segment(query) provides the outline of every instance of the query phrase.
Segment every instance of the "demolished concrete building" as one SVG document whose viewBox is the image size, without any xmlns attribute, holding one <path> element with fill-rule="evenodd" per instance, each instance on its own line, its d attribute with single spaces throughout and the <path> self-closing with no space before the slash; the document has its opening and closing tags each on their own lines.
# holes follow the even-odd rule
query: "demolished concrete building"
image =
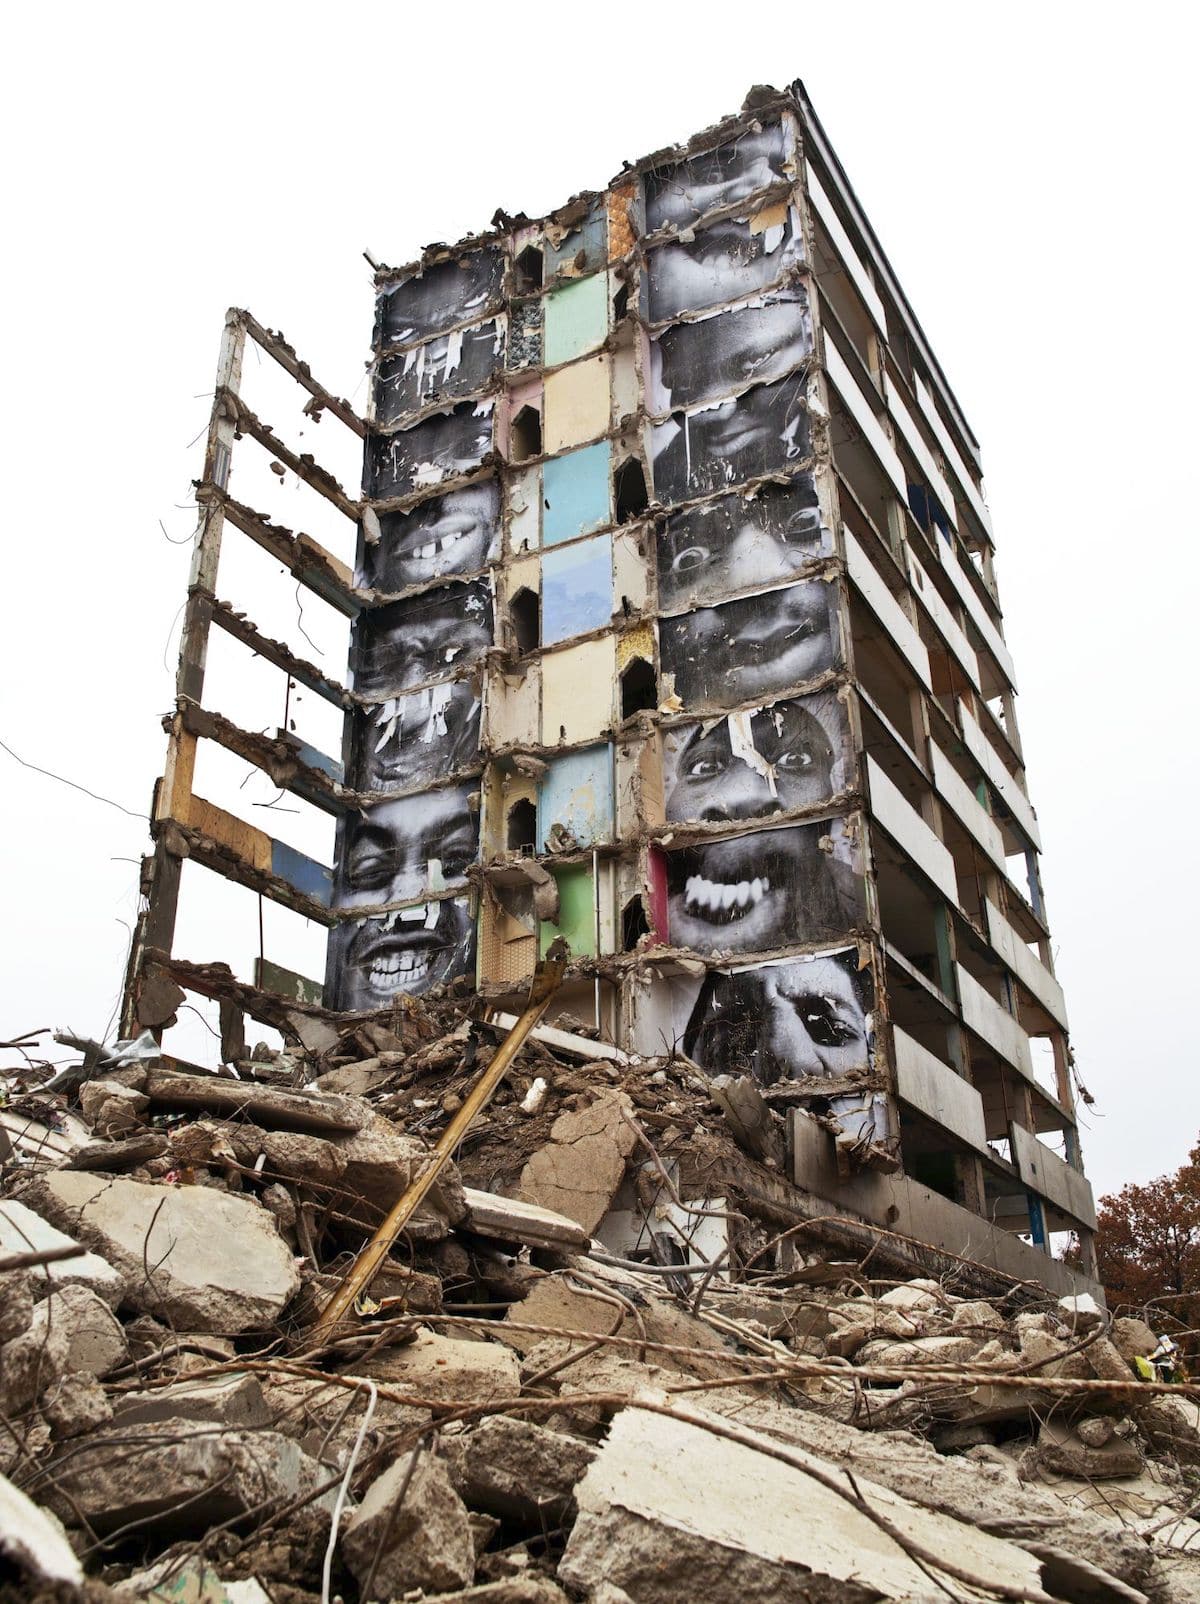
<svg viewBox="0 0 1200 1604">
<path fill-rule="evenodd" d="M 145 907 L 131 961 L 124 1031 L 157 1030 L 174 1011 L 174 986 L 218 1000 L 236 1039 L 243 1014 L 301 1037 L 332 1015 L 386 1016 L 407 997 L 450 985 L 508 1013 L 552 938 L 565 937 L 573 962 L 555 1007 L 634 1057 L 682 1052 L 708 1076 L 748 1079 L 780 1122 L 779 1181 L 857 1218 L 1067 1290 L 1094 1271 L 1092 1194 L 1082 1171 L 1066 1020 L 1040 883 L 1038 822 L 1028 797 L 975 438 L 800 85 L 661 153 L 540 221 L 497 214 L 492 231 L 378 273 L 368 417 L 326 392 L 286 344 L 242 311 L 228 317 L 204 470 L 167 769 L 156 797 Z M 252 409 L 243 392 L 248 344 L 294 379 L 305 413 L 364 455 L 359 497 Z M 240 929 L 245 961 L 180 946 L 177 917 L 184 864 L 214 870 L 237 888 L 221 929 Z M 244 613 L 224 587 L 247 542 L 276 563 L 275 590 L 305 599 L 288 641 Z M 326 832 L 320 857 L 250 821 L 240 788 L 253 766 Z M 304 656 L 312 614 L 326 609 L 348 639 L 348 678 Z M 333 531 L 325 544 L 250 500 L 252 487 L 301 489 L 292 503 Z M 290 926 L 320 933 L 306 973 Z M 1074 1236 L 1076 1270 L 1065 1271 L 1052 1249 Z M 225 778 L 224 798 L 196 787 L 208 772 Z"/>
<path fill-rule="evenodd" d="M 1167 1604 L 1200 1596 L 1200 1399 L 1136 1309 L 1107 1310 L 1094 1273 L 1062 995 L 1054 976 L 975 442 L 801 87 L 751 93 L 741 113 L 537 222 L 497 214 L 492 231 L 378 275 L 369 416 L 322 388 L 285 340 L 240 310 L 228 314 L 208 443 L 177 685 L 117 1043 L 62 1036 L 70 1061 L 43 1063 L 30 1037 L 0 1082 L 0 1604 L 370 1604 L 422 1595 L 491 1604 L 930 1600 Z M 317 426 L 366 467 L 358 498 L 301 443 Z M 211 1011 L 209 1061 L 180 1050 L 191 1009 Z M 294 440 L 253 394 L 265 381 L 296 408 Z M 189 911 L 213 887 L 222 896 L 207 924 Z"/>
</svg>

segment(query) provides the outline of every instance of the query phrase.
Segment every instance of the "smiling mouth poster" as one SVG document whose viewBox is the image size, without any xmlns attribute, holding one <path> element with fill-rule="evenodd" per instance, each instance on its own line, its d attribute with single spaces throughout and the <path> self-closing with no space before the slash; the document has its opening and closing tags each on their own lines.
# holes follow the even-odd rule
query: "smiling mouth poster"
<svg viewBox="0 0 1200 1604">
<path fill-rule="evenodd" d="M 824 414 L 811 403 L 814 321 L 793 122 L 786 111 L 730 130 L 715 144 L 639 170 L 539 224 L 520 222 L 380 277 L 357 587 L 363 602 L 352 645 L 354 700 L 346 744 L 358 802 L 339 830 L 326 996 L 339 1008 L 367 1010 L 457 979 L 495 993 L 560 932 L 611 988 L 606 1030 L 626 1045 L 661 1051 L 622 1004 L 621 974 L 665 952 L 687 955 L 687 978 L 657 979 L 658 1020 L 705 1070 L 751 1072 L 763 1085 L 861 1082 L 872 1067 L 873 973 L 861 959 L 867 912 L 854 745 L 848 712 L 846 615 L 825 490 Z"/>
</svg>

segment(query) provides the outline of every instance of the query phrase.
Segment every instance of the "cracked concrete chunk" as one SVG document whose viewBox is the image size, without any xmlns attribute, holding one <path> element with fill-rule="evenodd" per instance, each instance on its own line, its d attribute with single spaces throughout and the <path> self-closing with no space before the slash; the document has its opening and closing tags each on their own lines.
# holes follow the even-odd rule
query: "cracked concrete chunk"
<svg viewBox="0 0 1200 1604">
<path fill-rule="evenodd" d="M 142 1312 L 161 1315 L 175 1325 L 191 1331 L 234 1334 L 271 1325 L 297 1291 L 301 1280 L 291 1253 L 280 1237 L 272 1216 L 253 1202 L 204 1187 L 167 1187 L 79 1172 L 55 1171 L 41 1178 L 29 1188 L 41 1211 L 101 1252 L 117 1266 L 129 1288 L 128 1302 Z"/>
<path fill-rule="evenodd" d="M 610 1088 L 602 1088 L 587 1106 L 561 1115 L 550 1129 L 550 1142 L 530 1159 L 522 1171 L 518 1189 L 521 1198 L 569 1217 L 592 1234 L 607 1211 L 625 1175 L 626 1163 L 637 1142 L 636 1132 L 621 1118 L 622 1110 L 633 1111 L 628 1095 Z"/>
<path fill-rule="evenodd" d="M 456 1489 L 471 1506 L 505 1518 L 535 1522 L 544 1518 L 554 1523 L 562 1519 L 570 1505 L 574 1488 L 596 1452 L 590 1444 L 531 1422 L 495 1415 L 468 1433 L 442 1439 L 441 1451 Z"/>
<path fill-rule="evenodd" d="M 42 1403 L 42 1411 L 59 1439 L 84 1436 L 99 1429 L 112 1418 L 112 1410 L 103 1387 L 91 1374 L 70 1374 L 62 1378 L 47 1394 Z"/>
<path fill-rule="evenodd" d="M 33 1332 L 43 1337 L 57 1325 L 67 1340 L 67 1370 L 102 1378 L 128 1359 L 128 1345 L 122 1327 L 104 1302 L 87 1286 L 72 1286 L 53 1293 L 36 1307 L 32 1324 Z"/>
<path fill-rule="evenodd" d="M 1118 1352 L 1131 1366 L 1136 1357 L 1147 1357 L 1155 1350 L 1157 1339 L 1147 1323 L 1137 1318 L 1121 1317 L 1114 1320 L 1108 1337 Z"/>
<path fill-rule="evenodd" d="M 453 1489 L 445 1466 L 430 1454 L 422 1454 L 410 1468 L 411 1454 L 399 1458 L 372 1483 L 341 1536 L 341 1549 L 348 1567 L 364 1590 L 369 1573 L 375 1567 L 370 1599 L 386 1599 L 417 1589 L 440 1593 L 467 1586 L 474 1578 L 475 1558 L 471 1527 L 466 1507 Z M 382 1539 L 383 1546 L 377 1566 L 374 1561 Z"/>
<path fill-rule="evenodd" d="M 1098 1444 L 1088 1442 L 1087 1436 L 1094 1437 L 1098 1433 L 1090 1432 L 1086 1435 L 1048 1419 L 1042 1426 L 1035 1454 L 1036 1467 L 1053 1475 L 1085 1478 L 1091 1480 L 1138 1476 L 1144 1468 L 1144 1458 L 1136 1444 L 1114 1436 Z"/>
<path fill-rule="evenodd" d="M 517 1358 L 510 1348 L 499 1343 L 453 1339 L 422 1328 L 413 1342 L 401 1347 L 383 1349 L 360 1364 L 359 1373 L 390 1382 L 392 1386 L 422 1398 L 488 1402 L 517 1397 L 521 1391 Z"/>
<path fill-rule="evenodd" d="M 264 1513 L 316 1488 L 329 1477 L 292 1439 L 272 1431 L 233 1431 L 179 1419 L 132 1428 L 118 1423 L 90 1437 L 87 1455 L 67 1455 L 53 1466 L 56 1490 L 51 1507 L 80 1515 L 101 1534 L 141 1522 L 158 1537 L 197 1535 L 215 1523 L 240 1520 L 254 1510 Z M 331 1508 L 331 1497 L 324 1494 L 318 1506 Z"/>
<path fill-rule="evenodd" d="M 934 1336 L 902 1341 L 870 1341 L 857 1353 L 857 1364 L 888 1367 L 969 1365 L 978 1353 L 979 1343 L 972 1338 L 959 1336 Z"/>
</svg>

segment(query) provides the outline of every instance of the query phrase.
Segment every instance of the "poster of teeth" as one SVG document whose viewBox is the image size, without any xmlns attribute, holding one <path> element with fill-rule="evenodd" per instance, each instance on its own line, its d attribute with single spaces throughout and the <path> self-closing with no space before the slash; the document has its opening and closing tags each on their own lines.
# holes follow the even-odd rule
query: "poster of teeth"
<svg viewBox="0 0 1200 1604">
<path fill-rule="evenodd" d="M 862 862 L 855 835 L 841 818 L 761 830 L 738 836 L 705 841 L 667 852 L 668 933 L 670 944 L 704 954 L 728 952 L 764 952 L 843 939 L 865 923 L 866 909 Z"/>
<path fill-rule="evenodd" d="M 494 407 L 491 401 L 466 401 L 447 411 L 435 413 L 405 429 L 386 434 L 372 433 L 368 440 L 368 494 L 375 500 L 399 498 L 461 476 L 480 466 L 492 449 Z"/>
<path fill-rule="evenodd" d="M 355 691 L 367 700 L 381 700 L 431 681 L 461 676 L 464 669 L 479 661 L 492 644 L 493 619 L 492 596 L 488 580 L 478 580 L 466 583 L 450 584 L 402 599 L 364 613 L 357 624 Z"/>
<path fill-rule="evenodd" d="M 375 422 L 385 428 L 431 404 L 476 394 L 485 388 L 503 362 L 504 329 L 501 320 L 494 319 L 476 327 L 452 331 L 425 343 L 382 358 L 377 365 L 374 390 Z"/>
<path fill-rule="evenodd" d="M 845 703 L 831 690 L 806 697 L 780 700 L 768 707 L 740 711 L 715 720 L 671 727 L 662 733 L 662 747 L 665 814 L 668 821 L 711 823 L 764 818 L 827 803 L 849 785 L 854 768 Z"/>
<path fill-rule="evenodd" d="M 367 1009 L 382 1006 L 396 993 L 421 991 L 473 970 L 474 931 L 467 897 L 445 897 L 438 894 L 464 882 L 468 867 L 477 859 L 479 833 L 477 799 L 472 787 L 462 784 L 371 806 L 344 818 L 339 831 L 334 909 L 343 914 L 363 913 L 338 922 L 329 939 L 326 986 L 341 1009 Z"/>
<path fill-rule="evenodd" d="M 715 492 L 768 475 L 781 475 L 802 464 L 811 454 L 806 398 L 807 373 L 802 369 L 771 383 L 761 383 L 730 399 L 710 402 L 688 411 L 675 412 L 651 429 L 652 474 L 656 498 L 667 506 Z"/>
<path fill-rule="evenodd" d="M 469 574 L 481 570 L 497 553 L 501 528 L 499 483 L 493 479 L 485 479 L 420 503 L 404 513 L 384 513 L 379 517 L 380 535 L 377 541 L 363 543 L 356 585 L 390 594 L 452 574 Z"/>
<path fill-rule="evenodd" d="M 784 482 L 763 484 L 752 496 L 733 493 L 670 513 L 658 530 L 656 552 L 660 608 L 667 613 L 741 591 L 791 580 L 804 565 L 832 552 L 831 532 L 823 523 L 813 473 L 802 469 Z"/>
<path fill-rule="evenodd" d="M 703 706 L 732 707 L 752 699 L 780 693 L 818 678 L 842 662 L 836 588 L 820 577 L 659 621 L 661 667 L 686 709 Z"/>
<path fill-rule="evenodd" d="M 326 990 L 336 1010 L 367 1011 L 387 1006 L 399 993 L 418 994 L 462 976 L 472 976 L 475 968 L 475 931 L 467 897 L 444 897 L 393 910 L 384 915 L 341 922 L 330 935 Z"/>
<path fill-rule="evenodd" d="M 649 233 L 668 228 L 684 231 L 703 216 L 743 202 L 758 192 L 787 182 L 794 169 L 791 126 L 782 120 L 746 129 L 730 140 L 711 149 L 657 168 L 644 175 L 646 226 Z"/>
<path fill-rule="evenodd" d="M 355 731 L 357 790 L 371 793 L 414 790 L 478 766 L 481 702 L 477 687 L 470 678 L 445 681 L 357 710 Z"/>
<path fill-rule="evenodd" d="M 650 345 L 651 364 L 647 385 L 647 402 L 651 413 L 662 415 L 740 395 L 751 386 L 782 378 L 805 362 L 813 350 L 812 324 L 806 291 L 801 284 L 775 292 L 734 310 L 716 312 L 671 326 L 655 336 Z"/>
<path fill-rule="evenodd" d="M 796 272 L 803 262 L 803 245 L 798 212 L 784 201 L 759 213 L 714 221 L 684 240 L 672 240 L 648 252 L 642 282 L 645 315 L 652 325 L 668 322 L 680 316 L 728 304 L 763 292 Z"/>
<path fill-rule="evenodd" d="M 441 262 L 405 279 L 387 281 L 377 289 L 375 340 L 376 347 L 403 345 L 422 340 L 468 322 L 476 321 L 500 302 L 503 288 L 504 257 L 500 247 L 490 247 L 467 253 L 457 259 Z"/>
</svg>

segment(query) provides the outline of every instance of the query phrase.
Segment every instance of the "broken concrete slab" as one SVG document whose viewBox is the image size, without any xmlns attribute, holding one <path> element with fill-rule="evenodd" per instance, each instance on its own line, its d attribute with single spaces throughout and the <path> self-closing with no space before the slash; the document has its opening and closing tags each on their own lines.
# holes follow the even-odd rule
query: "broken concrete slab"
<svg viewBox="0 0 1200 1604">
<path fill-rule="evenodd" d="M 525 1325 L 608 1335 L 615 1324 L 617 1309 L 613 1303 L 589 1296 L 567 1284 L 559 1277 L 547 1275 L 534 1282 L 522 1301 L 511 1303 L 499 1328 L 503 1340 L 523 1355 L 544 1342 L 546 1332 L 527 1332 L 507 1327 Z"/>
<path fill-rule="evenodd" d="M 113 1419 L 121 1425 L 128 1426 L 182 1419 L 223 1425 L 236 1430 L 247 1430 L 267 1425 L 272 1417 L 257 1376 L 241 1373 L 209 1380 L 186 1381 L 151 1390 L 119 1394 L 114 1400 Z"/>
<path fill-rule="evenodd" d="M 273 1217 L 254 1202 L 204 1187 L 155 1186 L 123 1178 L 60 1170 L 33 1181 L 27 1193 L 45 1215 L 103 1253 L 118 1269 L 128 1287 L 127 1302 L 140 1311 L 160 1315 L 184 1330 L 233 1334 L 271 1325 L 298 1290 L 301 1279 L 292 1255 L 280 1237 Z"/>
<path fill-rule="evenodd" d="M 398 1347 L 380 1349 L 361 1362 L 358 1373 L 389 1382 L 391 1386 L 420 1398 L 480 1403 L 518 1397 L 521 1389 L 517 1359 L 510 1348 L 500 1343 L 454 1339 L 421 1327 L 414 1342 Z"/>
<path fill-rule="evenodd" d="M 1014 1545 L 916 1505 L 861 1477 L 852 1481 L 801 1450 L 789 1450 L 796 1463 L 783 1463 L 769 1455 L 770 1439 L 731 1442 L 708 1429 L 719 1417 L 676 1405 L 688 1419 L 665 1417 L 634 1405 L 615 1416 L 608 1437 L 575 1492 L 580 1512 L 559 1568 L 560 1579 L 584 1590 L 606 1581 L 626 1589 L 641 1604 L 666 1604 L 678 1598 L 678 1577 L 688 1575 L 690 1593 L 714 1604 L 744 1604 L 747 1594 L 791 1601 L 824 1596 L 861 1604 L 881 1598 L 928 1597 L 931 1575 L 870 1517 L 875 1511 L 928 1554 L 944 1555 L 992 1588 L 1036 1590 L 1040 1580 L 1037 1562 Z M 839 1496 L 825 1482 L 830 1475 L 845 1483 L 846 1497 Z"/>
<path fill-rule="evenodd" d="M 83 1572 L 59 1522 L 48 1512 L 36 1504 L 4 1477 L 0 1475 L 0 1551 L 19 1572 L 39 1583 L 58 1583 L 73 1587 L 83 1585 Z"/>
<path fill-rule="evenodd" d="M 132 1526 L 150 1529 L 159 1537 L 197 1535 L 213 1524 L 242 1519 L 254 1511 L 262 1514 L 314 1489 L 329 1477 L 292 1439 L 274 1431 L 234 1431 L 181 1419 L 135 1427 L 117 1423 L 90 1437 L 87 1455 L 66 1455 L 53 1466 L 55 1493 L 49 1503 L 84 1519 L 101 1534 Z M 331 1509 L 332 1497 L 323 1494 L 319 1506 Z"/>
<path fill-rule="evenodd" d="M 1151 1604 L 1148 1595 L 1129 1586 L 1103 1569 L 1078 1556 L 1051 1545 L 1031 1543 L 1026 1548 L 1040 1561 L 1043 1586 L 1053 1597 L 1071 1600 L 1073 1604 Z"/>
<path fill-rule="evenodd" d="M 322 1134 L 353 1132 L 362 1128 L 370 1113 L 366 1106 L 355 1099 L 304 1089 L 287 1089 L 217 1076 L 181 1074 L 156 1066 L 148 1071 L 145 1090 L 153 1107 L 172 1110 L 246 1117 L 265 1128 Z"/>
<path fill-rule="evenodd" d="M 581 1060 L 610 1062 L 622 1066 L 628 1065 L 631 1061 L 627 1053 L 610 1043 L 601 1042 L 552 1026 L 543 1024 L 535 1026 L 530 1035 L 533 1040 L 542 1043 L 567 1057 Z M 490 1016 L 490 1022 L 507 1033 L 516 1022 L 516 1015 L 499 1012 Z"/>
<path fill-rule="evenodd" d="M 37 1119 L 0 1109 L 0 1129 L 19 1152 L 35 1160 L 52 1163 L 61 1162 L 91 1140 L 91 1128 L 79 1117 L 67 1111 L 57 1112 L 55 1128 Z"/>
<path fill-rule="evenodd" d="M 712 1094 L 728 1121 L 735 1139 L 744 1151 L 780 1168 L 786 1161 L 786 1144 L 782 1126 L 753 1079 L 747 1076 L 718 1075 L 710 1082 Z"/>
<path fill-rule="evenodd" d="M 901 1341 L 870 1341 L 857 1352 L 857 1363 L 861 1365 L 875 1365 L 883 1367 L 905 1367 L 967 1365 L 974 1360 L 979 1350 L 979 1344 L 975 1339 L 962 1336 L 933 1336 Z"/>
<path fill-rule="evenodd" d="M 112 1308 L 116 1308 L 124 1296 L 125 1279 L 112 1265 L 95 1253 L 86 1252 L 80 1255 L 29 1270 L 35 1297 L 43 1297 L 52 1288 L 78 1284 L 90 1286 Z M 66 1234 L 22 1202 L 10 1199 L 0 1202 L 0 1253 L 5 1254 L 58 1249 L 78 1245 L 77 1239 Z"/>
<path fill-rule="evenodd" d="M 145 1130 L 123 1139 L 93 1142 L 78 1150 L 65 1164 L 64 1168 L 91 1171 L 118 1171 L 130 1169 L 163 1155 L 169 1149 L 168 1137 L 162 1132 Z"/>
<path fill-rule="evenodd" d="M 67 1338 L 67 1371 L 103 1378 L 128 1359 L 129 1350 L 122 1326 L 102 1299 L 88 1287 L 76 1285 L 54 1291 L 36 1306 L 31 1327 L 33 1334 L 45 1337 L 54 1326 Z"/>
<path fill-rule="evenodd" d="M 934 1285 L 917 1281 L 893 1287 L 877 1300 L 883 1305 L 907 1311 L 936 1311 L 945 1307 L 945 1301 Z"/>
<path fill-rule="evenodd" d="M 454 1487 L 471 1507 L 511 1520 L 558 1523 L 567 1515 L 574 1489 L 596 1452 L 590 1444 L 526 1420 L 499 1415 L 488 1418 L 468 1433 L 443 1437 L 440 1451 L 447 1464 Z"/>
<path fill-rule="evenodd" d="M 463 1190 L 468 1212 L 460 1227 L 486 1237 L 538 1247 L 547 1247 L 570 1251 L 585 1251 L 590 1245 L 590 1236 L 574 1219 L 523 1200 L 504 1197 L 467 1187 Z"/>
<path fill-rule="evenodd" d="M 1090 1443 L 1075 1430 L 1052 1419 L 1047 1419 L 1042 1426 L 1033 1458 L 1038 1470 L 1056 1475 L 1095 1480 L 1138 1476 L 1144 1468 L 1144 1457 L 1137 1444 L 1112 1434 L 1102 1443 Z"/>
<path fill-rule="evenodd" d="M 316 1089 L 356 1097 L 366 1097 L 390 1077 L 392 1070 L 382 1064 L 377 1057 L 337 1067 L 320 1075 L 313 1084 Z"/>
<path fill-rule="evenodd" d="M 588 1104 L 559 1116 L 551 1128 L 549 1143 L 532 1156 L 521 1173 L 518 1189 L 521 1198 L 572 1218 L 591 1235 L 607 1211 L 625 1175 L 627 1161 L 637 1143 L 636 1132 L 621 1116 L 633 1110 L 629 1096 L 612 1088 L 601 1088 Z"/>
<path fill-rule="evenodd" d="M 364 1597 L 383 1599 L 418 1589 L 441 1593 L 468 1585 L 475 1575 L 475 1554 L 468 1511 L 453 1487 L 445 1465 L 430 1454 L 405 1455 L 395 1460 L 371 1485 L 341 1535 L 341 1549 L 346 1563 L 364 1591 Z M 369 1596 L 366 1592 L 367 1578 L 374 1573 Z"/>
</svg>

